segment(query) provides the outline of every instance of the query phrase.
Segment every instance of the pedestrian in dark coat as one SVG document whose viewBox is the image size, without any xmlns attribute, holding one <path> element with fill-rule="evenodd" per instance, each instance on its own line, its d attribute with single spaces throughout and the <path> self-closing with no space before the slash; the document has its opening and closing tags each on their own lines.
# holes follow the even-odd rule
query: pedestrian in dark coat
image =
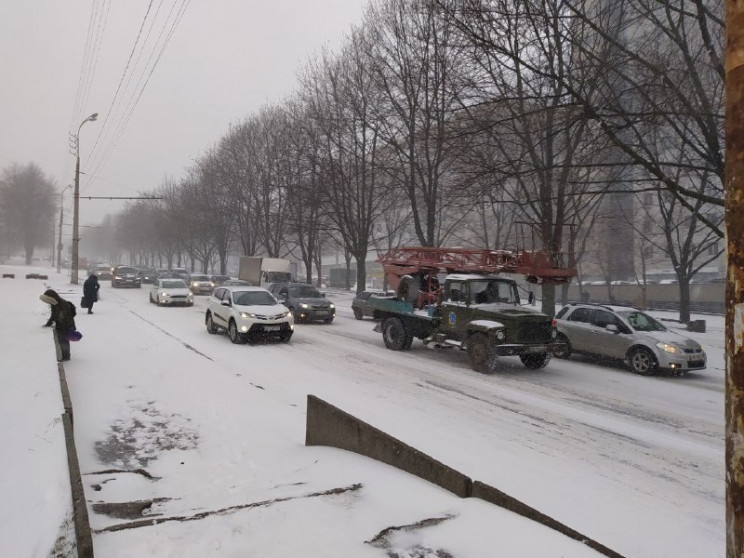
<svg viewBox="0 0 744 558">
<path fill-rule="evenodd" d="M 98 293 L 100 286 L 97 275 L 95 273 L 91 273 L 87 280 L 84 282 L 83 289 L 83 297 L 85 300 L 88 310 L 88 314 L 92 314 L 93 304 L 98 301 Z"/>
<path fill-rule="evenodd" d="M 54 290 L 48 289 L 40 297 L 41 300 L 51 305 L 51 315 L 44 327 L 49 327 L 54 324 L 57 340 L 61 353 L 61 360 L 65 361 L 70 360 L 70 347 L 69 340 L 67 336 L 69 332 L 77 330 L 74 319 L 76 312 L 73 304 L 59 296 Z"/>
</svg>

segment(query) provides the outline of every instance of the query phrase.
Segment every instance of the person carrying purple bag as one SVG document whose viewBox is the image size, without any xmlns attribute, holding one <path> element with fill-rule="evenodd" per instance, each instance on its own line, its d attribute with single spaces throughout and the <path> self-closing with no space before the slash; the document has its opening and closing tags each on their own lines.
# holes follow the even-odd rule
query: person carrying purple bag
<svg viewBox="0 0 744 558">
<path fill-rule="evenodd" d="M 61 352 L 61 356 L 60 360 L 65 361 L 70 360 L 70 339 L 77 340 L 82 336 L 76 330 L 75 320 L 76 310 L 74 304 L 64 299 L 54 290 L 48 289 L 40 297 L 41 300 L 49 304 L 51 308 L 51 315 L 44 327 L 50 327 L 54 324 L 57 341 Z"/>
</svg>

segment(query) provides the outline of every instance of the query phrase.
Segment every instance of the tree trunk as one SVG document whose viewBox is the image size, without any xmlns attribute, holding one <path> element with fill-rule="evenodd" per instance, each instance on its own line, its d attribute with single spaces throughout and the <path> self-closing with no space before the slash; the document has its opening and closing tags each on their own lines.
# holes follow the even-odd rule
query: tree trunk
<svg viewBox="0 0 744 558">
<path fill-rule="evenodd" d="M 688 323 L 690 320 L 690 287 L 689 278 L 685 277 L 679 281 L 679 294 L 680 298 L 679 319 L 681 323 Z"/>
<path fill-rule="evenodd" d="M 725 157 L 726 235 L 728 242 L 728 281 L 726 291 L 726 406 L 725 413 L 726 435 L 726 500 L 727 558 L 741 558 L 744 554 L 744 185 L 743 181 L 744 171 L 744 4 L 739 0 L 727 0 L 726 73 L 726 153 Z"/>
<path fill-rule="evenodd" d="M 545 314 L 551 317 L 555 316 L 555 312 L 556 290 L 555 285 L 542 285 L 542 304 L 541 311 Z"/>
</svg>

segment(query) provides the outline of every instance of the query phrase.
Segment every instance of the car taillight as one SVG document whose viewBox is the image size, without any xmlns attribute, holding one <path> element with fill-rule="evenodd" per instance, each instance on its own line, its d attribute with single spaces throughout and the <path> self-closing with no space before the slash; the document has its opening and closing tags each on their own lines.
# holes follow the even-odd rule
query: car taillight
<svg viewBox="0 0 744 558">
<path fill-rule="evenodd" d="M 551 324 L 552 322 L 552 326 L 555 327 L 557 326 L 557 322 L 555 318 L 553 318 Z"/>
</svg>

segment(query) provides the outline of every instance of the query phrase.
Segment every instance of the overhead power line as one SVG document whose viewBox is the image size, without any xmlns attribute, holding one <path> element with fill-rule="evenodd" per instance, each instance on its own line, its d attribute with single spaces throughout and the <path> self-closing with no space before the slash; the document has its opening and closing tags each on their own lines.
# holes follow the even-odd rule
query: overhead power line
<svg viewBox="0 0 744 558">
<path fill-rule="evenodd" d="M 90 174 L 95 174 L 105 164 L 124 134 L 130 120 L 155 70 L 189 5 L 191 0 L 174 0 L 167 14 L 159 18 L 163 1 L 160 1 L 153 13 L 152 7 L 153 1 L 149 4 L 110 106 L 93 148 L 86 161 Z M 87 179 L 85 186 L 90 185 L 91 179 Z M 146 57 L 144 63 L 140 62 Z"/>
</svg>

